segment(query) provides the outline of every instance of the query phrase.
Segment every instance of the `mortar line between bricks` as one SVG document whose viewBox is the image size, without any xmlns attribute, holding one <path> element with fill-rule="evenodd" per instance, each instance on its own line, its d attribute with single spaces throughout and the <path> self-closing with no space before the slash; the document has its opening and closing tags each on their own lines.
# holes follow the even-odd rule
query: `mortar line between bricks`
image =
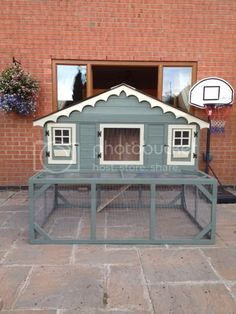
<svg viewBox="0 0 236 314">
<path fill-rule="evenodd" d="M 200 252 L 203 257 L 207 262 L 215 274 L 219 279 L 220 281 L 225 287 L 228 291 L 229 293 L 236 302 L 236 297 L 233 293 L 230 288 L 231 284 L 229 286 L 228 282 L 230 281 L 224 279 L 218 272 L 214 267 L 211 262 L 211 259 L 205 255 L 204 251 L 201 249 L 199 249 Z"/>
<path fill-rule="evenodd" d="M 136 251 L 138 258 L 140 266 L 141 274 L 141 279 L 143 284 L 144 292 L 144 299 L 146 299 L 148 301 L 150 314 L 155 314 L 155 310 L 153 305 L 149 288 L 145 275 L 143 268 L 143 267 L 139 250 L 140 249 L 136 248 Z"/>
<path fill-rule="evenodd" d="M 16 296 L 13 302 L 12 301 L 11 310 L 13 310 L 14 309 L 17 302 L 20 296 L 25 290 L 28 286 L 33 272 L 34 266 L 31 266 L 31 267 L 25 280 L 26 281 L 23 281 L 17 290 Z"/>
</svg>

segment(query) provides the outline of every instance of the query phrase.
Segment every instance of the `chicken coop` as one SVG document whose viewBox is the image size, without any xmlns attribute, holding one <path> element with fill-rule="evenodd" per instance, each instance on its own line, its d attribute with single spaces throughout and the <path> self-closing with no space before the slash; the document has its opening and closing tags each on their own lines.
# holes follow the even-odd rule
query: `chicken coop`
<svg viewBox="0 0 236 314">
<path fill-rule="evenodd" d="M 158 244 L 181 243 L 186 244 L 213 243 L 215 235 L 215 217 L 217 193 L 217 183 L 215 179 L 198 170 L 199 146 L 200 129 L 209 127 L 208 123 L 188 113 L 168 105 L 125 84 L 121 84 L 109 90 L 34 121 L 34 125 L 44 127 L 43 169 L 29 179 L 30 219 L 30 243 L 75 243 Z"/>
</svg>

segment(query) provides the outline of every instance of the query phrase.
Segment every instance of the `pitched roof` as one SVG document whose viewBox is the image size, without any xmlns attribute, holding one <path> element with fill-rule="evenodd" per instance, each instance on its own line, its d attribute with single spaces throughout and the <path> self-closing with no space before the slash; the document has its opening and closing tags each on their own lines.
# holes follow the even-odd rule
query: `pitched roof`
<svg viewBox="0 0 236 314">
<path fill-rule="evenodd" d="M 126 84 L 120 84 L 100 94 L 86 99 L 78 103 L 64 109 L 59 110 L 43 117 L 38 119 L 34 120 L 33 125 L 36 126 L 44 126 L 45 123 L 50 122 L 57 122 L 57 119 L 62 116 L 69 116 L 73 111 L 77 111 L 81 112 L 85 106 L 90 106 L 95 107 L 96 103 L 102 100 L 107 101 L 109 97 L 115 95 L 119 96 L 122 91 L 128 96 L 135 96 L 140 102 L 145 101 L 150 104 L 151 108 L 158 107 L 162 109 L 164 113 L 169 112 L 173 113 L 176 118 L 184 118 L 190 123 L 194 123 L 198 124 L 202 128 L 209 128 L 209 123 L 190 114 L 178 109 L 164 103 L 152 97 L 145 94 Z"/>
</svg>

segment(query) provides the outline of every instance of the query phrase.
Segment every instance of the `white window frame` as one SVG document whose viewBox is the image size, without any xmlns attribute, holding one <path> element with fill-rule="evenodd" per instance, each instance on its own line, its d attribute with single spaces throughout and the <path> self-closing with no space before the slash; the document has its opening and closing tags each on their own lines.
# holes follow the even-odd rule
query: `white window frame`
<svg viewBox="0 0 236 314">
<path fill-rule="evenodd" d="M 196 152 L 196 137 L 195 139 L 194 134 L 196 131 L 196 125 L 183 125 L 177 124 L 179 125 L 168 125 L 168 137 L 167 135 L 168 140 L 167 159 L 167 165 L 191 165 L 195 166 L 195 160 L 193 156 Z M 174 147 L 178 148 L 176 147 L 190 148 L 190 151 L 191 157 L 189 161 L 181 160 L 176 161 L 171 159 L 172 151 L 173 146 Z M 189 145 L 174 145 L 174 139 L 175 139 L 174 135 L 174 131 L 184 131 L 187 130 L 191 130 L 191 137 L 189 137 Z"/>
<path fill-rule="evenodd" d="M 76 143 L 76 124 L 62 123 L 48 123 L 47 126 L 47 130 L 49 134 L 48 139 L 48 149 L 49 155 L 48 160 L 48 164 L 76 164 L 77 156 L 77 151 L 76 146 L 73 145 Z M 71 159 L 63 159 L 57 160 L 53 159 L 53 146 L 70 146 L 72 151 Z M 55 130 L 69 130 L 69 143 L 63 144 L 64 143 L 61 144 L 55 143 Z"/>
<path fill-rule="evenodd" d="M 144 148 L 143 150 L 144 142 L 144 125 L 142 124 L 100 124 L 100 130 L 101 134 L 100 141 L 100 151 L 101 155 L 100 164 L 103 165 L 143 165 L 144 159 Z M 104 129 L 106 128 L 118 128 L 122 129 L 129 128 L 140 129 L 140 134 L 139 151 L 140 155 L 139 156 L 139 160 L 130 161 L 110 161 L 104 160 Z"/>
</svg>

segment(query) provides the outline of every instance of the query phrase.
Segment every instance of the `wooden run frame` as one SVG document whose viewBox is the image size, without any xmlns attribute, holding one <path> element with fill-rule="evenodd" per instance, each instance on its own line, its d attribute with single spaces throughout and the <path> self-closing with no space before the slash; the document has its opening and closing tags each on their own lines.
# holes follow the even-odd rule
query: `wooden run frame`
<svg viewBox="0 0 236 314">
<path fill-rule="evenodd" d="M 112 174 L 109 178 L 106 173 L 99 177 L 96 172 L 89 177 L 81 172 L 64 175 L 53 175 L 44 171 L 41 171 L 29 179 L 29 239 L 30 243 L 41 244 L 130 244 L 213 244 L 215 241 L 216 215 L 217 187 L 217 181 L 213 178 L 200 171 L 195 172 L 183 171 L 181 176 L 177 177 L 173 174 L 161 176 L 150 173 L 146 173 L 144 177 L 136 176 L 136 173 L 132 173 L 131 177 L 127 176 L 122 172 L 118 172 L 116 175 Z M 96 233 L 97 219 L 97 215 L 109 202 L 109 200 L 98 207 L 99 203 L 97 195 L 97 192 L 101 184 L 112 185 L 122 185 L 124 190 L 129 188 L 130 185 L 144 185 L 148 186 L 150 190 L 149 225 L 149 237 L 146 239 L 98 239 Z M 81 184 L 90 186 L 90 226 L 90 233 L 87 239 L 73 239 L 53 238 L 44 230 L 43 226 L 39 225 L 35 220 L 36 212 L 36 201 L 50 188 L 52 188 L 51 200 L 53 204 L 53 211 L 58 205 L 57 199 L 59 198 L 63 201 L 65 208 L 70 206 L 70 199 L 66 199 L 59 193 L 57 193 L 57 184 L 62 184 L 66 186 L 73 184 Z M 180 198 L 184 211 L 188 214 L 191 221 L 200 227 L 199 233 L 191 238 L 157 238 L 155 235 L 155 223 L 157 216 L 156 208 L 159 206 L 156 202 L 156 187 L 164 185 L 170 186 L 177 185 L 182 187 L 181 193 L 172 200 L 167 206 L 171 206 Z M 197 213 L 197 203 L 195 199 L 195 208 L 193 212 L 187 212 L 187 207 L 185 199 L 185 190 L 187 186 L 192 186 L 208 200 L 210 207 L 210 221 L 202 228 L 196 219 Z M 39 190 L 35 187 L 39 185 Z"/>
<path fill-rule="evenodd" d="M 57 65 L 87 65 L 87 85 L 86 87 L 87 97 L 93 96 L 93 74 L 92 67 L 97 65 L 108 66 L 126 66 L 133 67 L 131 66 L 138 67 L 157 67 L 157 93 L 156 97 L 161 100 L 162 99 L 163 77 L 163 67 L 192 67 L 192 86 L 197 80 L 197 62 L 193 61 L 189 62 L 175 61 L 177 62 L 159 61 L 154 62 L 144 61 L 103 61 L 73 60 L 53 59 L 52 62 L 52 81 L 53 85 L 52 86 L 53 94 L 52 99 L 53 107 L 53 111 L 57 111 Z"/>
</svg>

